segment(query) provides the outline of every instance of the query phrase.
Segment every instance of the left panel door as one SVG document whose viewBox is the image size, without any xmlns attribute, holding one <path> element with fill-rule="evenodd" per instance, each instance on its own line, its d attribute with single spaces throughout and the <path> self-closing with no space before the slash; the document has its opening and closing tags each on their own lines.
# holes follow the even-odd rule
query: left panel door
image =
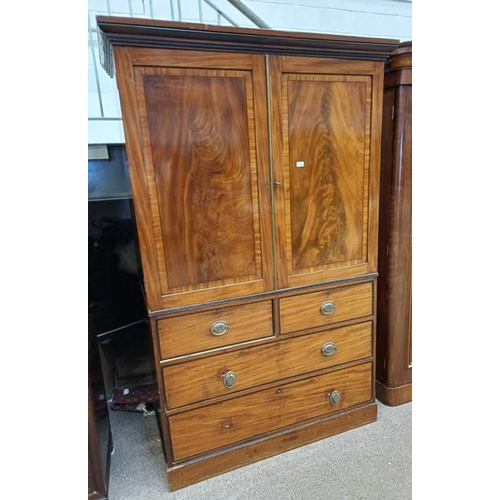
<svg viewBox="0 0 500 500">
<path fill-rule="evenodd" d="M 263 56 L 160 49 L 139 49 L 118 47 L 114 50 L 129 160 L 148 304 L 151 311 L 180 307 L 263 292 L 273 289 L 272 243 L 265 63 Z"/>
</svg>

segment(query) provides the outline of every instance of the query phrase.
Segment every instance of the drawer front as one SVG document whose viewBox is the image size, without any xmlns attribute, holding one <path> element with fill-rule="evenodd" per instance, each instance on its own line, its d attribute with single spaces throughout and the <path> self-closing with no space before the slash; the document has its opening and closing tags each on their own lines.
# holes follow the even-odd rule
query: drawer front
<svg viewBox="0 0 500 500">
<path fill-rule="evenodd" d="M 371 315 L 373 311 L 373 292 L 372 283 L 363 284 L 316 292 L 280 299 L 280 311 L 281 333 L 289 333 L 304 329 L 332 324 L 339 322 Z"/>
<path fill-rule="evenodd" d="M 372 322 L 365 323 L 339 328 L 291 339 L 278 341 L 264 346 L 258 346 L 168 367 L 163 370 L 166 396 L 168 407 L 173 408 L 208 399 L 293 376 L 334 366 L 343 363 L 372 356 Z M 235 380 L 231 373 L 235 374 Z"/>
<path fill-rule="evenodd" d="M 372 397 L 372 362 L 269 389 L 263 391 L 172 416 L 169 419 L 174 460 L 178 460 L 231 444 L 313 418 L 338 412 L 352 406 L 370 401 Z M 329 397 L 335 390 L 340 396 L 340 401 L 332 404 Z"/>
<path fill-rule="evenodd" d="M 158 329 L 161 357 L 164 359 L 261 338 L 273 336 L 272 311 L 272 304 L 270 300 L 260 303 L 229 307 L 170 318 L 163 319 L 158 321 Z"/>
</svg>

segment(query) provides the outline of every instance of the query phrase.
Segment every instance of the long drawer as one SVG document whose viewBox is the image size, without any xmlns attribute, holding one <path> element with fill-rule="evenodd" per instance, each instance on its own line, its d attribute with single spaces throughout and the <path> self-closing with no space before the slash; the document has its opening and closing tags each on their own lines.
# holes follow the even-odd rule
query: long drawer
<svg viewBox="0 0 500 500">
<path fill-rule="evenodd" d="M 359 318 L 373 314 L 373 287 L 372 282 L 354 285 L 324 291 L 308 293 L 284 298 L 279 300 L 280 320 L 282 333 L 288 333 L 319 326 L 325 326 L 347 320 Z"/>
<path fill-rule="evenodd" d="M 179 460 L 286 427 L 304 421 L 343 410 L 356 405 L 370 401 L 372 397 L 372 363 L 368 362 L 363 364 L 276 387 L 248 395 L 239 397 L 169 417 L 169 423 L 174 460 Z"/>
<path fill-rule="evenodd" d="M 227 307 L 214 310 L 195 313 L 158 320 L 158 331 L 161 357 L 164 359 L 239 343 L 251 340 L 273 336 L 272 311 L 272 304 L 270 300 L 264 302 Z"/>
<path fill-rule="evenodd" d="M 274 342 L 263 346 L 248 348 L 164 368 L 163 372 L 167 404 L 169 409 L 208 399 L 304 373 L 335 366 L 342 363 L 370 357 L 372 353 L 372 322 L 364 323 Z"/>
</svg>

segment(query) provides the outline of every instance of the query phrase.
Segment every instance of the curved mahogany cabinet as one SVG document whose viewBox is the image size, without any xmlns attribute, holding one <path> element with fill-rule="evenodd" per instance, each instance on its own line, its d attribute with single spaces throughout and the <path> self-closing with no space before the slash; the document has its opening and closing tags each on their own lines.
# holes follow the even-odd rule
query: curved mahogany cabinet
<svg viewBox="0 0 500 500">
<path fill-rule="evenodd" d="M 149 312 L 151 317 L 161 409 L 161 425 L 170 489 L 176 489 L 246 464 L 376 420 L 374 354 L 380 157 L 384 63 L 397 46 L 395 40 L 369 39 L 109 17 L 99 19 L 105 50 L 113 46 Z"/>
<path fill-rule="evenodd" d="M 379 261 L 377 326 L 377 398 L 384 403 L 392 406 L 412 401 L 411 314 L 412 292 L 411 287 L 412 261 L 411 238 L 412 223 L 412 41 L 402 43 L 389 59 L 386 65 L 384 92 L 384 104 L 382 138 Z"/>
</svg>

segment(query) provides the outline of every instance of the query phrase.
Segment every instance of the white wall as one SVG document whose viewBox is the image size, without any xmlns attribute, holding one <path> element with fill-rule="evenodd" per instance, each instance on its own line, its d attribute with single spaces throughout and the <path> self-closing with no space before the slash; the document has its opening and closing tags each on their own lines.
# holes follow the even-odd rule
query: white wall
<svg viewBox="0 0 500 500">
<path fill-rule="evenodd" d="M 412 5 L 410 0 L 244 0 L 245 4 L 274 29 L 388 38 L 407 40 L 412 39 Z M 116 81 L 108 77 L 99 64 L 99 55 L 94 32 L 89 45 L 88 72 L 88 144 L 110 144 L 125 143 L 124 137 Z M 189 21 L 217 24 L 218 18 L 214 10 L 201 0 L 88 0 L 89 22 L 94 29 L 96 14 L 150 18 Z M 230 4 L 225 0 L 210 0 L 240 26 L 247 27 L 255 27 L 252 23 Z M 222 24 L 228 25 L 228 22 L 222 19 Z M 97 64 L 93 65 L 95 56 Z"/>
</svg>

